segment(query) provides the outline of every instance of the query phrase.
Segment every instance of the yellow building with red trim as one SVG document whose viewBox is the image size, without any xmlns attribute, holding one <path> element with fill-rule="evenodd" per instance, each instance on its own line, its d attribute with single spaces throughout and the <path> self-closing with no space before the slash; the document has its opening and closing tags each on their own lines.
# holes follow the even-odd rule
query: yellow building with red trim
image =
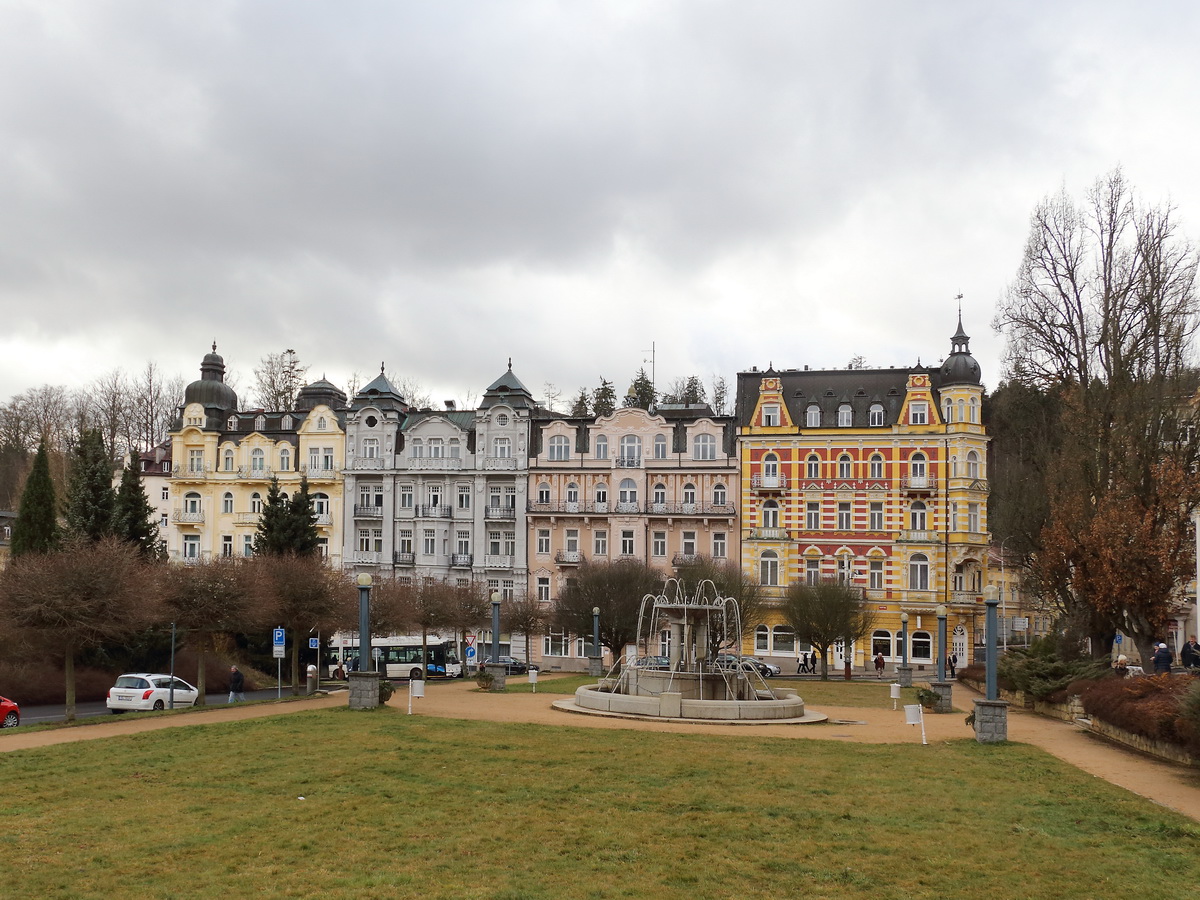
<svg viewBox="0 0 1200 900">
<path fill-rule="evenodd" d="M 847 660 L 860 669 L 881 651 L 889 668 L 900 664 L 903 652 L 901 614 L 908 613 L 909 662 L 917 672 L 937 667 L 937 606 L 947 607 L 947 648 L 965 665 L 982 639 L 984 573 L 987 566 L 987 436 L 981 420 L 983 393 L 979 370 L 960 322 L 949 355 L 941 366 L 879 369 L 750 371 L 738 374 L 737 406 L 741 493 L 742 565 L 759 576 L 769 595 L 779 600 L 790 582 L 835 579 L 863 588 L 877 618 L 874 634 L 850 647 L 836 647 L 829 662 L 840 669 Z M 776 609 L 769 607 L 762 621 L 753 623 L 744 650 L 790 668 L 809 647 L 798 644 Z"/>
</svg>

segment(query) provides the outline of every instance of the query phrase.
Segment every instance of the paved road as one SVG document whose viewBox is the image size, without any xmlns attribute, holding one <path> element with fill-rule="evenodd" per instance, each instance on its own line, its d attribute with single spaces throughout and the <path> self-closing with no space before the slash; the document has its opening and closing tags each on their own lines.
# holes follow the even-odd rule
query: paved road
<svg viewBox="0 0 1200 900">
<path fill-rule="evenodd" d="M 62 722 L 65 718 L 65 706 L 59 705 L 21 706 L 21 725 L 29 725 L 51 722 Z M 112 715 L 104 701 L 76 703 L 76 719 Z M 275 699 L 279 695 L 276 687 L 266 690 L 246 692 L 247 701 Z M 206 702 L 209 707 L 227 706 L 228 692 L 206 694 Z M 290 686 L 285 686 L 282 691 L 282 696 L 287 697 L 291 696 Z M 137 712 L 126 715 L 137 716 Z"/>
</svg>

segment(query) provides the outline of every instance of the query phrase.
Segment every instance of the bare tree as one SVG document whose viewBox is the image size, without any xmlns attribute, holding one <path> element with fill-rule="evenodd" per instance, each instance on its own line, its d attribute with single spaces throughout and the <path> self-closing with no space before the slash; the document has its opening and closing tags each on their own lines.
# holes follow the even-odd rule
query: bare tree
<svg viewBox="0 0 1200 900">
<path fill-rule="evenodd" d="M 545 382 L 543 387 L 546 409 L 552 412 L 556 411 L 555 407 L 561 395 L 561 391 L 553 383 Z"/>
<path fill-rule="evenodd" d="M 719 374 L 713 373 L 711 380 L 711 388 L 712 398 L 711 407 L 716 415 L 727 415 L 729 412 L 729 392 L 727 380 Z"/>
<path fill-rule="evenodd" d="M 811 584 L 801 581 L 790 584 L 780 609 L 784 619 L 794 631 L 797 640 L 809 643 L 822 653 L 822 680 L 828 680 L 828 651 L 838 641 L 844 641 L 847 646 L 870 633 L 874 625 L 874 616 L 861 589 L 830 579 Z"/>
<path fill-rule="evenodd" d="M 255 384 L 255 403 L 264 409 L 273 411 L 294 409 L 297 392 L 303 385 L 307 367 L 302 365 L 296 352 L 291 348 L 278 353 L 271 353 L 261 358 L 259 366 L 254 368 Z"/>
<path fill-rule="evenodd" d="M 140 451 L 150 450 L 166 437 L 184 397 L 185 382 L 182 376 L 165 377 L 152 360 L 135 376 L 129 379 L 130 401 L 130 421 L 128 427 L 130 448 Z"/>
<path fill-rule="evenodd" d="M 527 667 L 530 662 L 530 652 L 533 636 L 544 633 L 551 613 L 536 598 L 526 595 L 518 599 L 514 598 L 503 602 L 501 610 L 502 630 L 524 636 L 526 645 L 525 660 Z"/>
<path fill-rule="evenodd" d="M 132 388 L 122 369 L 118 368 L 96 378 L 83 392 L 86 402 L 91 426 L 99 430 L 103 438 L 106 451 L 110 459 L 123 458 L 132 447 Z"/>
</svg>

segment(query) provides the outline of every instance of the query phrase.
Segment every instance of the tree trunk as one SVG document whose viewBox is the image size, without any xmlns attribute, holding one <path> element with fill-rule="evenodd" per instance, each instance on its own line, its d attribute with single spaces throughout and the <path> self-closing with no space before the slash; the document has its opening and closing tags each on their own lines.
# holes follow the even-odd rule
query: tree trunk
<svg viewBox="0 0 1200 900">
<path fill-rule="evenodd" d="M 294 637 L 291 655 L 291 671 L 292 693 L 294 697 L 300 695 L 299 682 L 299 642 Z"/>
<path fill-rule="evenodd" d="M 73 642 L 68 642 L 64 659 L 65 705 L 65 721 L 70 724 L 75 722 L 76 716 L 76 691 L 74 665 L 74 649 Z"/>
<path fill-rule="evenodd" d="M 822 669 L 821 676 L 822 681 L 829 681 L 828 668 L 828 647 L 821 647 L 821 665 Z"/>
<path fill-rule="evenodd" d="M 205 635 L 200 631 L 197 635 L 197 664 L 196 685 L 198 693 L 195 706 L 206 706 L 206 658 Z"/>
</svg>

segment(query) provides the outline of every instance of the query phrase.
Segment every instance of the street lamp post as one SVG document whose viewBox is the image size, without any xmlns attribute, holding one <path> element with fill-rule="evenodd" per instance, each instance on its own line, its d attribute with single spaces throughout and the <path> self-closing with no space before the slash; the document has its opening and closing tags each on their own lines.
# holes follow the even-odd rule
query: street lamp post
<svg viewBox="0 0 1200 900">
<path fill-rule="evenodd" d="M 599 638 L 599 618 L 600 610 L 598 606 L 592 608 L 593 620 L 593 638 L 592 651 L 589 663 L 589 675 L 593 677 L 600 677 L 603 673 L 602 661 Z"/>
<path fill-rule="evenodd" d="M 939 652 L 937 670 L 937 680 L 945 683 L 946 641 L 947 611 L 946 605 L 938 605 L 936 609 L 936 614 L 938 622 L 938 646 Z"/>
<path fill-rule="evenodd" d="M 982 743 L 1003 742 L 1007 740 L 1007 702 L 998 699 L 998 687 L 996 677 L 998 588 L 992 583 L 983 589 L 986 605 L 985 638 L 986 668 L 986 699 L 974 700 L 975 710 L 974 727 L 977 741 Z"/>
<path fill-rule="evenodd" d="M 492 623 L 492 633 L 491 656 L 490 662 L 494 664 L 499 664 L 500 613 L 501 607 L 501 595 L 499 591 L 494 591 L 491 595 Z"/>
<path fill-rule="evenodd" d="M 373 578 L 371 572 L 363 572 L 357 575 L 356 582 L 359 592 L 359 618 L 358 671 L 347 673 L 347 679 L 350 687 L 349 705 L 351 709 L 363 709 L 374 708 L 380 705 L 380 674 L 373 668 L 370 622 L 370 594 L 373 583 Z"/>
<path fill-rule="evenodd" d="M 899 682 L 903 687 L 912 687 L 912 671 L 909 665 L 909 641 L 908 632 L 909 614 L 906 612 L 902 612 L 900 617 L 902 626 L 902 663 L 897 671 Z"/>
<path fill-rule="evenodd" d="M 996 655 L 997 651 L 997 616 L 998 594 L 997 588 L 994 584 L 987 586 L 984 590 L 986 608 L 985 631 L 986 677 L 986 699 L 990 701 L 998 700 L 997 669 Z"/>
</svg>

